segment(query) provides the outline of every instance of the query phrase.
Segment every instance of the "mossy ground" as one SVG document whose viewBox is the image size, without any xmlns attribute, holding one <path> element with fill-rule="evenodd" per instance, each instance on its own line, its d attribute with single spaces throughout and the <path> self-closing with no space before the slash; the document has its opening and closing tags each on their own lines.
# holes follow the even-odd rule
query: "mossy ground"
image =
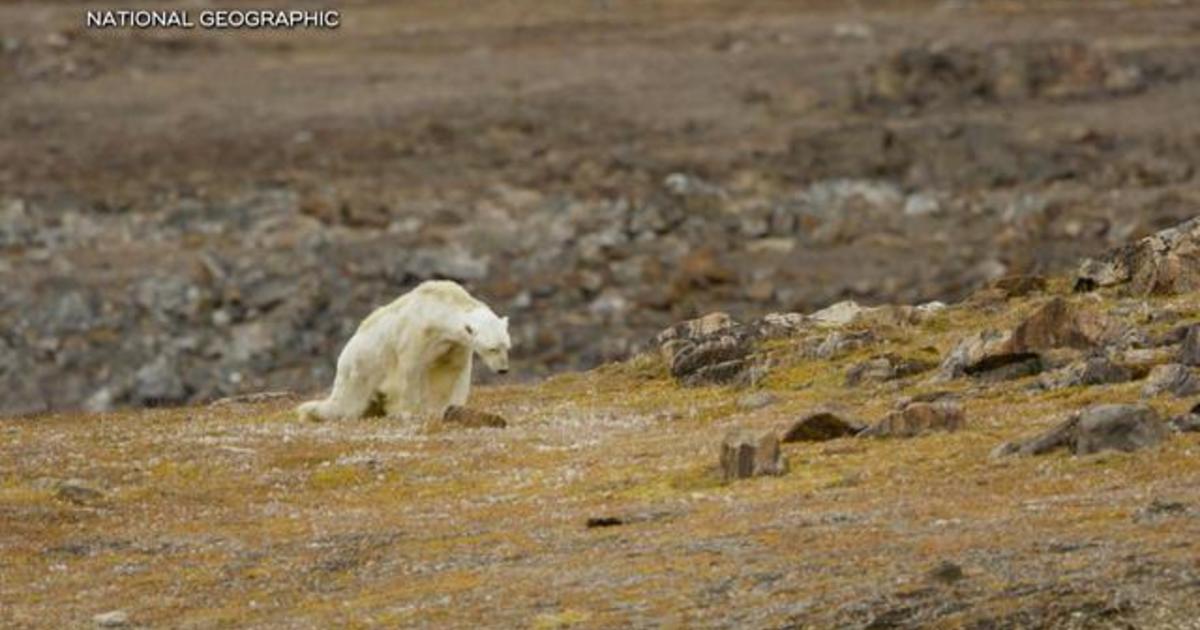
<svg viewBox="0 0 1200 630">
<path fill-rule="evenodd" d="M 963 380 L 932 384 L 926 374 L 891 383 L 846 388 L 844 372 L 854 363 L 881 351 L 926 359 L 944 354 L 959 338 L 983 328 L 1011 326 L 1045 298 L 1037 296 L 1007 302 L 954 307 L 923 324 L 880 329 L 876 345 L 827 360 L 803 359 L 798 339 L 771 342 L 778 367 L 759 385 L 779 398 L 767 408 L 742 412 L 735 401 L 745 391 L 722 387 L 680 388 L 653 355 L 535 384 L 478 388 L 471 405 L 506 415 L 508 430 L 432 430 L 376 418 L 337 424 L 306 424 L 291 418 L 291 402 L 18 418 L 0 423 L 0 606 L 5 627 L 86 626 L 93 614 L 121 608 L 139 625 L 154 627 L 430 627 L 811 626 L 863 625 L 883 614 L 897 616 L 899 625 L 961 626 L 992 621 L 1013 626 L 1121 623 L 1166 628 L 1198 617 L 1195 541 L 1200 503 L 1200 435 L 1181 434 L 1156 451 L 1075 458 L 1065 454 L 993 462 L 987 455 L 999 442 L 1039 430 L 1082 405 L 1139 399 L 1140 383 L 1037 392 L 1029 379 L 989 385 Z M 878 419 L 900 398 L 937 389 L 961 393 L 968 418 L 967 430 L 907 440 L 846 439 L 784 446 L 792 470 L 785 476 L 724 484 L 716 473 L 717 445 L 729 426 L 777 426 L 813 407 L 835 404 L 866 420 Z M 106 492 L 101 500 L 78 504 L 58 498 L 48 480 L 79 478 Z M 952 584 L 931 583 L 925 573 L 944 559 L 962 566 L 965 578 Z M 1153 500 L 1182 502 L 1185 512 L 1140 518 Z M 1196 313 L 1193 298 L 1154 302 L 1154 308 Z M 1111 298 L 1075 297 L 1090 308 L 1119 311 Z M 1184 410 L 1190 400 L 1151 400 L 1165 414 Z M 588 517 L 624 518 L 622 526 L 588 529 Z"/>
</svg>

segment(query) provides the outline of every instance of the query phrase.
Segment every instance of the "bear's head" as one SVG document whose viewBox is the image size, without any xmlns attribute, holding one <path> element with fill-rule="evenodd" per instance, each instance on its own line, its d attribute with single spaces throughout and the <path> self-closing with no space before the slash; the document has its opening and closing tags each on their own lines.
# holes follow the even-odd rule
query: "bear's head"
<svg viewBox="0 0 1200 630">
<path fill-rule="evenodd" d="M 502 374 L 507 373 L 509 366 L 509 351 L 511 347 L 511 342 L 508 331 L 508 317 L 498 317 L 493 313 L 488 312 L 482 316 L 472 317 L 465 325 L 465 330 L 470 339 L 470 343 L 473 350 L 492 371 Z"/>
</svg>

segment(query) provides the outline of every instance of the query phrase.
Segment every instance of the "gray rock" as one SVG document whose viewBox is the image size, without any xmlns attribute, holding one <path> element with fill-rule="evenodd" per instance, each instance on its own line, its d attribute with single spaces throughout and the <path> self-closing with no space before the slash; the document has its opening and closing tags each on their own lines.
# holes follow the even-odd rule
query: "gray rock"
<svg viewBox="0 0 1200 630">
<path fill-rule="evenodd" d="M 1105 357 L 1094 357 L 1082 361 L 1078 361 L 1060 369 L 1042 375 L 1038 381 L 1038 386 L 1044 389 L 1051 390 L 1079 386 L 1090 386 L 1126 382 L 1133 379 L 1134 375 L 1132 370 Z"/>
<path fill-rule="evenodd" d="M 165 354 L 159 356 L 149 363 L 142 366 L 135 375 L 133 397 L 138 404 L 153 406 L 181 402 L 187 398 L 187 390 L 178 368 L 178 363 L 176 359 Z"/>
<path fill-rule="evenodd" d="M 1200 379 L 1192 368 L 1181 364 L 1168 364 L 1154 367 L 1148 375 L 1141 394 L 1145 397 L 1152 397 L 1167 393 L 1180 398 L 1194 395 L 1200 392 Z"/>
<path fill-rule="evenodd" d="M 846 386 L 856 386 L 866 382 L 884 382 L 904 378 L 925 372 L 936 367 L 935 363 L 918 359 L 903 357 L 893 354 L 885 354 L 854 365 L 846 373 L 845 382 Z"/>
<path fill-rule="evenodd" d="M 1200 325 L 1192 325 L 1187 327 L 1181 343 L 1178 358 L 1180 363 L 1189 366 L 1200 366 Z"/>
<path fill-rule="evenodd" d="M 765 475 L 777 476 L 787 472 L 787 463 L 780 450 L 778 436 L 772 431 L 745 429 L 734 429 L 725 436 L 721 446 L 720 465 L 724 479 L 727 481 Z"/>
<path fill-rule="evenodd" d="M 1003 444 L 993 450 L 992 457 L 1002 457 L 1012 455 L 1042 455 L 1061 448 L 1066 448 L 1076 455 L 1086 455 L 1108 450 L 1129 452 L 1157 445 L 1163 441 L 1169 433 L 1167 426 L 1153 409 L 1145 405 L 1112 404 L 1095 406 L 1073 414 L 1069 418 L 1047 431 L 1032 438 Z"/>
<path fill-rule="evenodd" d="M 1100 405 L 1084 411 L 1079 417 L 1072 452 L 1077 455 L 1085 455 L 1106 450 L 1133 451 L 1159 444 L 1168 436 L 1167 428 L 1153 409 L 1143 405 Z"/>
<path fill-rule="evenodd" d="M 1174 431 L 1179 432 L 1200 432 L 1200 414 L 1193 412 L 1191 413 L 1183 414 L 1172 417 L 1168 422 L 1168 426 Z"/>
</svg>

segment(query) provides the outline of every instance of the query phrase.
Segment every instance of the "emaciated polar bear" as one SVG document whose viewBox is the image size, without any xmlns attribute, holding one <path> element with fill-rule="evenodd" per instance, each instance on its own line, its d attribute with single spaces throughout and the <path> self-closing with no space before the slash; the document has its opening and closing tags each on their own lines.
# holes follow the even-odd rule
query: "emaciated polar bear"
<svg viewBox="0 0 1200 630">
<path fill-rule="evenodd" d="M 335 381 L 328 399 L 303 403 L 297 410 L 301 418 L 312 420 L 352 419 L 361 417 L 373 403 L 381 400 L 384 413 L 390 417 L 440 417 L 448 406 L 465 404 L 469 394 L 473 355 L 477 353 L 491 370 L 502 374 L 508 371 L 510 342 L 507 317 L 502 318 L 456 283 L 449 281 L 427 281 L 387 305 L 375 310 L 360 325 L 339 356 Z"/>
</svg>

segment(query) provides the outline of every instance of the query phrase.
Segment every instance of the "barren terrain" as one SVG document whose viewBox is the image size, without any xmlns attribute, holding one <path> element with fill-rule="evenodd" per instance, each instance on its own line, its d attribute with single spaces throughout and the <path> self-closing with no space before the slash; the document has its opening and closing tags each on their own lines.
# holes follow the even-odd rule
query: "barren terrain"
<svg viewBox="0 0 1200 630">
<path fill-rule="evenodd" d="M 1200 436 L 1200 256 L 1200 226 L 1080 268 L 1080 262 L 1200 214 L 1200 10 L 1191 2 L 821 2 L 670 0 L 342 2 L 343 28 L 334 32 L 82 31 L 84 2 L 0 0 L 0 627 L 324 627 L 1195 628 L 1200 617 Z M 337 351 L 371 308 L 431 277 L 454 278 L 513 321 L 515 379 L 503 381 L 481 372 L 469 406 L 506 417 L 502 430 L 378 419 L 326 424 L 297 422 L 291 409 L 329 384 Z M 912 407 L 960 413 L 961 428 L 783 443 L 786 473 L 727 480 L 719 465 L 722 441 L 733 428 L 781 434 L 819 409 L 880 429 Z M 1136 403 L 1168 437 L 1132 452 L 1008 454 L 1002 444 L 1036 435 L 1099 404 Z M 666 327 L 718 310 L 739 321 L 710 334 L 655 339 Z"/>
<path fill-rule="evenodd" d="M 106 6 L 71 2 L 0 2 L 0 376 L 6 413 L 170 404 L 267 389 L 311 390 L 328 385 L 335 354 L 363 315 L 427 277 L 455 278 L 514 320 L 520 374 L 535 376 L 626 358 L 667 324 L 718 308 L 746 317 L 777 310 L 812 310 L 846 297 L 869 303 L 957 299 L 1003 274 L 1062 271 L 1084 256 L 1180 221 L 1193 213 L 1197 193 L 1200 15 L 1189 2 L 897 2 L 859 3 L 680 1 L 523 2 L 354 2 L 344 6 L 344 28 L 331 32 L 87 31 L 80 28 L 84 9 Z"/>
</svg>

